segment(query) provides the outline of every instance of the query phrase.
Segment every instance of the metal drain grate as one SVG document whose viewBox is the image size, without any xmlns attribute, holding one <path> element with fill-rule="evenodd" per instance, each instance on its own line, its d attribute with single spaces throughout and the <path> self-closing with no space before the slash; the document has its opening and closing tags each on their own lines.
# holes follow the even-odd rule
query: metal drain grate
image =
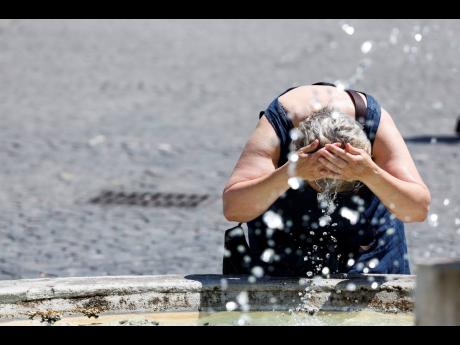
<svg viewBox="0 0 460 345">
<path fill-rule="evenodd" d="M 197 206 L 204 201 L 209 198 L 209 195 L 203 194 L 202 195 L 196 194 L 166 193 L 153 193 L 145 192 L 141 193 L 135 192 L 131 193 L 111 191 L 103 191 L 102 193 L 89 201 L 91 203 L 105 205 L 132 205 L 150 207 L 175 207 L 192 208 Z"/>
</svg>

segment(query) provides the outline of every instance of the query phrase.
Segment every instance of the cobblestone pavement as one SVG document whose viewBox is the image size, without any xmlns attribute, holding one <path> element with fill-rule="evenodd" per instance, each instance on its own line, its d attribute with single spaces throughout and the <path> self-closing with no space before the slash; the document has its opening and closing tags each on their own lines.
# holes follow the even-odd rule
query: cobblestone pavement
<svg viewBox="0 0 460 345">
<path fill-rule="evenodd" d="M 258 113 L 279 93 L 290 86 L 318 81 L 348 80 L 364 64 L 363 78 L 354 87 L 374 95 L 391 114 L 405 137 L 419 169 L 431 189 L 433 200 L 429 222 L 406 225 L 411 264 L 432 256 L 460 257 L 459 142 L 454 139 L 454 125 L 459 112 L 459 45 L 460 21 L 400 20 L 258 20 L 254 21 L 232 20 L 0 20 L 0 43 L 0 279 L 67 276 L 185 273 L 220 273 L 223 231 L 234 224 L 226 221 L 222 214 L 221 191 L 249 135 L 257 123 Z M 174 192 L 208 194 L 210 198 L 196 208 L 163 208 L 99 205 L 87 202 L 105 190 L 136 192 Z M 372 49 L 365 55 L 361 49 L 364 41 L 371 41 Z M 348 35 L 342 27 L 346 23 L 355 27 L 354 35 Z"/>
</svg>

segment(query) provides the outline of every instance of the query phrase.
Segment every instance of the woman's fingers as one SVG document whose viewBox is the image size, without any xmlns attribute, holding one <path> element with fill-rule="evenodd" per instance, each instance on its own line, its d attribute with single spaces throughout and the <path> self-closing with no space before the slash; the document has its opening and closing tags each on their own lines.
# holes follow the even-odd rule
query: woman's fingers
<svg viewBox="0 0 460 345">
<path fill-rule="evenodd" d="M 330 162 L 326 159 L 322 157 L 321 157 L 317 159 L 321 164 L 331 171 L 338 174 L 341 174 L 342 170 L 341 168 L 334 164 Z"/>
<path fill-rule="evenodd" d="M 317 147 L 319 143 L 319 140 L 317 139 L 308 145 L 303 147 L 298 150 L 298 153 L 308 153 L 314 151 Z"/>
<path fill-rule="evenodd" d="M 340 179 L 341 177 L 341 175 L 334 172 L 330 170 L 326 169 L 321 169 L 320 172 L 323 178 L 329 178 Z"/>
<path fill-rule="evenodd" d="M 318 151 L 318 155 L 319 154 L 333 164 L 334 164 L 340 168 L 342 169 L 346 167 L 348 164 L 348 162 L 341 158 L 329 152 L 328 150 L 324 149 L 325 150 L 321 149 L 323 150 Z"/>
<path fill-rule="evenodd" d="M 362 154 L 360 153 L 362 152 L 358 149 L 352 146 L 351 144 L 347 143 L 345 147 L 345 150 L 350 153 L 356 155 Z"/>
<path fill-rule="evenodd" d="M 342 149 L 335 145 L 331 144 L 326 144 L 325 147 L 329 152 L 339 157 L 348 162 L 350 161 L 350 158 L 345 150 Z"/>
</svg>

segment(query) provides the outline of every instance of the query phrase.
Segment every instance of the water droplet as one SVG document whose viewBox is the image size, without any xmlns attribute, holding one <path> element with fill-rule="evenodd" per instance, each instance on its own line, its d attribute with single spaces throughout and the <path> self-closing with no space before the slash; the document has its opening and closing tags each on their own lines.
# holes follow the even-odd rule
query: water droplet
<svg viewBox="0 0 460 345">
<path fill-rule="evenodd" d="M 238 306 L 237 305 L 235 302 L 231 301 L 226 303 L 226 307 L 227 311 L 232 311 L 236 310 Z"/>
<path fill-rule="evenodd" d="M 247 305 L 249 300 L 248 297 L 248 293 L 246 291 L 242 291 L 237 295 L 236 299 L 238 303 L 242 306 Z"/>
<path fill-rule="evenodd" d="M 297 162 L 299 160 L 299 156 L 296 152 L 292 152 L 288 154 L 288 157 L 289 161 L 293 162 Z"/>
<path fill-rule="evenodd" d="M 444 198 L 443 204 L 444 206 L 448 206 L 450 204 L 450 200 L 446 198 L 445 200 Z"/>
<path fill-rule="evenodd" d="M 356 224 L 359 218 L 359 212 L 352 210 L 346 207 L 342 207 L 340 210 L 340 215 L 344 218 L 348 219 L 352 225 Z"/>
<path fill-rule="evenodd" d="M 306 273 L 308 277 L 310 277 L 314 274 L 310 271 L 309 271 Z"/>
<path fill-rule="evenodd" d="M 351 282 L 347 284 L 345 289 L 348 291 L 356 291 L 356 284 L 355 284 Z"/>
<path fill-rule="evenodd" d="M 431 214 L 428 219 L 429 224 L 434 227 L 437 227 L 438 225 L 438 215 L 436 214 Z"/>
<path fill-rule="evenodd" d="M 372 48 L 373 45 L 371 41 L 365 41 L 361 46 L 361 50 L 363 54 L 366 54 L 370 52 Z"/>
<path fill-rule="evenodd" d="M 353 26 L 347 24 L 343 24 L 342 26 L 342 30 L 347 34 L 349 35 L 353 35 L 355 31 L 354 27 L 351 27 Z"/>
<path fill-rule="evenodd" d="M 265 249 L 261 256 L 261 260 L 267 263 L 269 263 L 273 261 L 273 258 L 275 254 L 275 251 L 273 249 L 269 248 L 267 249 Z"/>
<path fill-rule="evenodd" d="M 355 264 L 355 260 L 351 258 L 347 261 L 347 266 L 350 267 L 354 265 Z"/>
<path fill-rule="evenodd" d="M 414 39 L 418 42 L 420 42 L 421 41 L 423 37 L 422 34 L 418 33 L 417 32 L 414 36 Z"/>
<path fill-rule="evenodd" d="M 299 189 L 303 182 L 303 180 L 297 177 L 290 177 L 288 180 L 288 185 L 294 190 L 295 190 Z"/>
<path fill-rule="evenodd" d="M 433 137 L 432 137 L 430 141 L 430 144 L 436 144 L 437 142 L 437 138 Z"/>
<path fill-rule="evenodd" d="M 248 279 L 248 282 L 251 283 L 255 283 L 256 282 L 256 278 L 255 277 L 251 275 Z"/>
<path fill-rule="evenodd" d="M 222 279 L 220 280 L 221 286 L 221 288 L 224 290 L 226 290 L 228 286 L 228 282 L 227 279 Z"/>
<path fill-rule="evenodd" d="M 302 138 L 303 136 L 303 134 L 299 129 L 295 128 L 290 130 L 290 136 L 293 141 L 295 141 Z"/>
<path fill-rule="evenodd" d="M 237 324 L 240 326 L 248 325 L 250 321 L 250 317 L 246 315 L 243 315 L 238 319 Z"/>
<path fill-rule="evenodd" d="M 283 222 L 282 217 L 278 214 L 270 210 L 263 215 L 263 220 L 268 227 L 274 229 L 283 229 Z"/>
<path fill-rule="evenodd" d="M 264 273 L 264 271 L 262 267 L 258 266 L 254 266 L 251 271 L 251 272 L 255 277 L 259 278 L 263 277 Z"/>
<path fill-rule="evenodd" d="M 339 119 L 340 117 L 340 113 L 338 111 L 334 111 L 331 113 L 331 117 L 335 120 Z"/>
<path fill-rule="evenodd" d="M 397 44 L 398 40 L 399 33 L 399 29 L 397 28 L 393 28 L 391 33 L 390 36 L 390 43 L 394 45 Z"/>
<path fill-rule="evenodd" d="M 314 101 L 312 104 L 313 110 L 316 111 L 320 111 L 318 110 L 322 109 L 322 104 L 318 101 Z"/>
<path fill-rule="evenodd" d="M 369 273 L 369 269 L 370 268 L 366 267 L 363 269 L 363 273 L 365 274 Z"/>
<path fill-rule="evenodd" d="M 369 268 L 373 268 L 372 269 L 376 267 L 377 267 L 378 263 L 379 265 L 379 260 L 376 258 L 372 258 L 374 259 L 371 259 L 368 263 Z"/>
<path fill-rule="evenodd" d="M 378 283 L 377 282 L 373 282 L 371 285 L 372 290 L 373 289 L 377 289 L 378 285 Z"/>
<path fill-rule="evenodd" d="M 390 236 L 394 234 L 395 233 L 395 229 L 391 227 L 386 230 L 386 234 Z"/>
<path fill-rule="evenodd" d="M 330 222 L 333 219 L 330 216 L 326 215 L 319 218 L 319 226 L 322 227 L 327 226 Z"/>
<path fill-rule="evenodd" d="M 322 270 L 322 274 L 324 275 L 328 275 L 330 273 L 330 269 L 328 267 L 324 267 Z"/>
<path fill-rule="evenodd" d="M 358 205 L 363 206 L 365 202 L 364 199 L 363 199 L 357 195 L 352 196 L 352 201 Z"/>
<path fill-rule="evenodd" d="M 339 80 L 337 80 L 333 83 L 335 84 L 337 89 L 340 91 L 342 91 L 348 88 L 348 84 L 346 82 Z"/>
<path fill-rule="evenodd" d="M 455 218 L 455 225 L 460 225 L 460 219 L 459 218 Z"/>
</svg>

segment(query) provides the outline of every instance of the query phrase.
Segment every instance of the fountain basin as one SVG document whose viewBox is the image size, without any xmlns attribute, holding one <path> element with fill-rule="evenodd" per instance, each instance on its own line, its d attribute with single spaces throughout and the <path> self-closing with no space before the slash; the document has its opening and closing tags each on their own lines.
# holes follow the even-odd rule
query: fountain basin
<svg viewBox="0 0 460 345">
<path fill-rule="evenodd" d="M 309 296 L 307 303 L 309 308 L 316 308 L 321 313 L 352 312 L 370 312 L 385 313 L 389 315 L 401 314 L 412 315 L 414 307 L 415 276 L 399 275 L 361 275 L 352 277 L 338 276 L 325 279 L 266 277 L 254 281 L 248 276 L 196 275 L 181 276 L 177 275 L 161 275 L 157 276 L 116 276 L 31 279 L 0 281 L 0 324 L 23 324 L 28 320 L 38 320 L 44 323 L 53 323 L 58 320 L 77 318 L 100 320 L 110 315 L 113 321 L 116 315 L 166 315 L 170 313 L 188 313 L 199 317 L 226 311 L 229 302 L 233 302 L 233 312 L 287 312 L 305 304 L 305 295 L 307 290 Z M 241 293 L 244 294 L 246 302 L 241 304 Z"/>
</svg>

